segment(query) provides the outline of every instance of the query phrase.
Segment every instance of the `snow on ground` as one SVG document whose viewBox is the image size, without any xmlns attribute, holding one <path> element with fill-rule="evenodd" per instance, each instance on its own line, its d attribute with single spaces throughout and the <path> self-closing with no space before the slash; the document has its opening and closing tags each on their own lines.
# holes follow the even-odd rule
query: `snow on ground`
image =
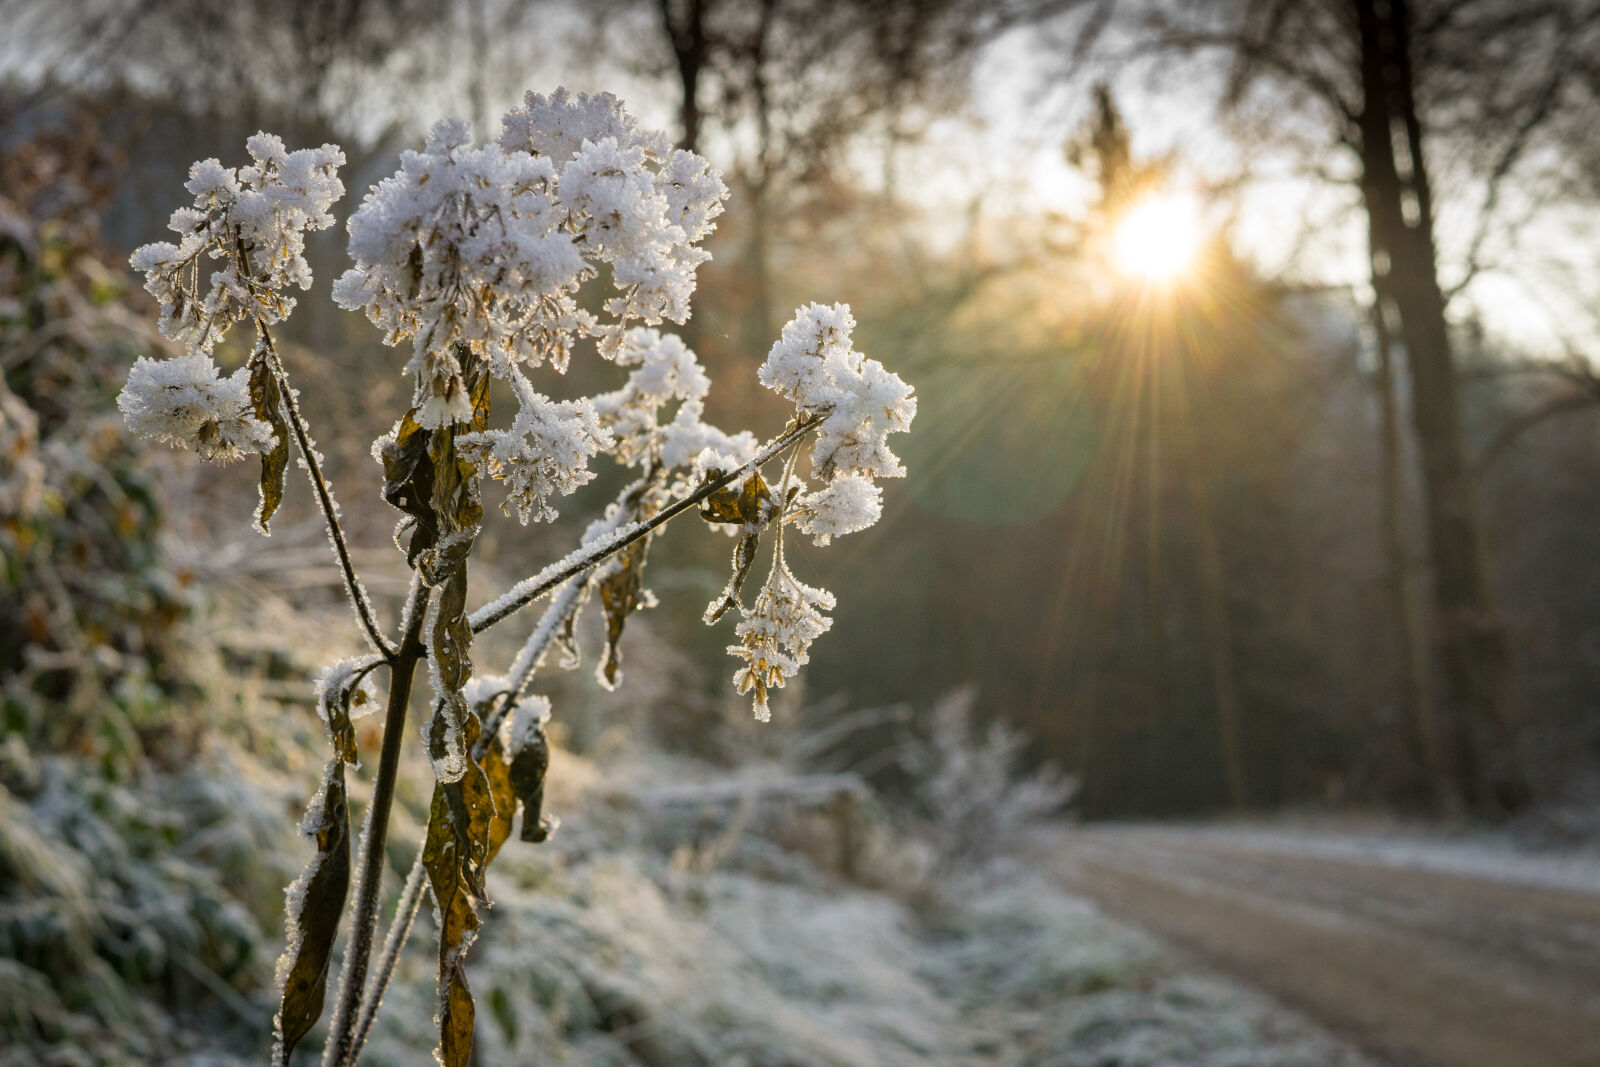
<svg viewBox="0 0 1600 1067">
<path fill-rule="evenodd" d="M 1504 883 L 1600 894 L 1600 847 L 1592 843 L 1554 848 L 1546 839 L 1530 835 L 1526 827 L 1451 829 L 1402 824 L 1376 827 L 1348 822 L 1312 823 L 1279 822 L 1265 825 L 1225 824 L 1183 829 L 1185 834 L 1232 841 L 1252 849 L 1301 856 L 1352 860 L 1392 867 L 1461 875 Z M 1136 831 L 1162 834 L 1159 827 Z"/>
</svg>

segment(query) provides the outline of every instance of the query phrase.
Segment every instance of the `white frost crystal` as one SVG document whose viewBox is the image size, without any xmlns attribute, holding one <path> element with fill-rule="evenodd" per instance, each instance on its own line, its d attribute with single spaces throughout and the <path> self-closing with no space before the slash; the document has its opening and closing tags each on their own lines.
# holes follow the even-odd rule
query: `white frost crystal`
<svg viewBox="0 0 1600 1067">
<path fill-rule="evenodd" d="M 248 453 L 270 451 L 276 439 L 271 428 L 256 418 L 250 400 L 246 369 L 224 378 L 207 354 L 199 353 L 162 361 L 140 358 L 135 364 L 117 402 L 128 427 L 137 434 L 171 444 L 192 448 L 207 459 L 235 460 Z"/>
<path fill-rule="evenodd" d="M 829 592 L 804 585 L 793 574 L 783 556 L 783 523 L 793 523 L 821 547 L 836 537 L 875 525 L 882 513 L 881 491 L 873 479 L 903 476 L 906 470 L 886 444 L 889 433 L 908 431 L 917 407 L 911 388 L 898 377 L 854 349 L 852 335 L 856 322 L 845 304 L 803 306 L 783 329 L 759 372 L 760 382 L 795 404 L 795 418 L 818 421 L 810 471 L 823 484 L 811 492 L 791 469 L 775 488 L 774 499 L 782 514 L 771 572 L 751 608 L 741 607 L 742 619 L 736 630 L 742 641 L 728 650 L 745 662 L 733 675 L 739 693 L 753 692 L 756 717 L 769 719 L 768 689 L 780 687 L 807 661 L 810 643 L 829 628 L 834 599 Z M 698 472 L 726 468 L 711 447 L 696 462 Z M 737 528 L 747 539 L 753 532 L 746 526 Z"/>
<path fill-rule="evenodd" d="M 636 328 L 627 332 L 615 360 L 620 365 L 634 368 L 622 389 L 594 397 L 594 408 L 600 420 L 615 436 L 617 460 L 632 466 L 647 458 L 658 458 L 665 441 L 665 431 L 658 425 L 660 409 L 673 401 L 680 402 L 678 417 L 684 420 L 679 432 L 686 432 L 691 423 L 698 424 L 710 383 L 693 352 L 676 335 L 663 335 L 656 329 Z M 666 465 L 683 467 L 688 461 L 680 455 Z"/>
<path fill-rule="evenodd" d="M 356 265 L 335 282 L 334 297 L 341 306 L 365 312 L 391 345 L 412 341 L 408 372 L 417 375 L 422 425 L 430 428 L 470 418 L 471 407 L 452 398 L 462 396 L 457 344 L 488 360 L 500 377 L 509 377 L 513 362 L 537 367 L 547 356 L 564 365 L 571 343 L 561 339 L 586 321 L 573 298 L 588 269 L 554 196 L 554 170 L 549 160 L 472 145 L 466 123 L 447 121 L 434 126 L 422 152 L 403 152 L 399 171 L 373 188 L 349 221 L 349 251 Z"/>
<path fill-rule="evenodd" d="M 514 510 L 522 523 L 547 521 L 557 516 L 548 499 L 556 494 L 567 495 L 594 478 L 594 472 L 588 469 L 589 459 L 612 446 L 611 434 L 599 423 L 590 400 L 556 402 L 533 391 L 520 376 L 517 380 L 520 409 L 509 430 L 491 430 L 460 435 L 458 443 L 462 456 L 476 465 L 479 471 L 507 484 L 507 496 L 503 509 L 509 514 Z"/>
<path fill-rule="evenodd" d="M 906 471 L 886 443 L 889 433 L 908 431 L 918 407 L 910 386 L 876 361 L 854 351 L 851 335 L 855 322 L 847 305 L 810 305 L 799 309 L 772 348 L 760 372 L 760 382 L 795 403 L 799 412 L 824 417 L 811 453 L 813 471 L 825 480 L 839 473 L 855 473 L 870 477 L 902 477 Z"/>
<path fill-rule="evenodd" d="M 497 140 L 476 144 L 465 121 L 438 122 L 419 151 L 404 152 L 397 171 L 371 187 L 347 224 L 352 265 L 333 285 L 335 303 L 366 314 L 391 346 L 404 346 L 414 387 L 411 415 L 433 462 L 437 445 L 452 446 L 466 478 L 499 481 L 505 490 L 503 509 L 525 523 L 556 518 L 555 501 L 593 480 L 592 461 L 604 452 L 637 471 L 636 489 L 663 501 L 706 486 L 701 512 L 736 541 L 732 603 L 769 530 L 774 533 L 771 572 L 736 627 L 737 684 L 766 719 L 768 695 L 807 662 L 811 643 L 831 626 L 832 594 L 799 582 L 783 555 L 789 525 L 821 544 L 875 524 L 884 510 L 877 479 L 905 475 L 887 439 L 910 428 L 918 402 L 906 382 L 854 348 L 855 320 L 846 304 L 809 304 L 797 310 L 759 370 L 760 381 L 794 404 L 786 435 L 763 447 L 750 432 L 730 434 L 704 421 L 710 379 L 693 351 L 659 326 L 687 319 L 706 240 L 723 210 L 728 187 L 702 156 L 672 148 L 666 134 L 641 127 L 614 95 L 530 94 L 503 118 Z M 223 377 L 210 355 L 233 324 L 251 320 L 263 331 L 293 310 L 290 287 L 310 287 L 304 234 L 331 225 L 344 155 L 336 145 L 290 152 L 276 136 L 260 133 L 248 139 L 249 164 L 232 169 L 213 159 L 194 163 L 186 187 L 193 200 L 169 219 L 179 242 L 145 245 L 130 260 L 162 304 L 161 329 L 188 353 L 163 362 L 139 359 L 118 404 L 133 431 L 222 459 L 271 450 L 277 437 L 250 397 L 251 367 Z M 646 531 L 617 510 L 598 524 L 579 551 L 517 585 L 471 617 L 485 624 L 517 608 L 543 585 L 583 563 L 592 577 L 607 548 Z M 621 387 L 592 396 L 556 401 L 533 383 L 541 367 L 563 374 L 581 343 L 628 372 Z M 369 710 L 352 661 L 335 667 L 321 681 L 322 702 Z M 462 773 L 459 714 L 428 727 L 444 754 L 436 773 L 447 780 Z M 518 404 L 510 424 L 487 425 L 491 378 L 504 383 Z M 813 436 L 808 471 L 796 470 L 792 450 L 802 429 Z M 405 419 L 374 450 L 386 460 L 408 459 L 392 450 Z M 784 460 L 783 477 L 768 482 L 756 458 Z M 476 526 L 445 532 L 469 544 Z M 264 338 L 255 359 L 270 359 Z"/>
<path fill-rule="evenodd" d="M 466 122 L 436 124 L 421 152 L 404 152 L 399 171 L 372 188 L 348 224 L 353 267 L 334 284 L 337 303 L 366 313 L 392 345 L 410 342 L 407 372 L 416 376 L 416 421 L 427 430 L 466 423 L 474 416 L 468 363 L 510 383 L 524 409 L 509 430 L 486 430 L 462 435 L 463 454 L 510 489 L 506 506 L 525 521 L 555 517 L 548 500 L 588 481 L 587 459 L 619 442 L 618 458 L 626 464 L 659 457 L 667 442 L 655 429 L 656 410 L 669 400 L 680 400 L 678 441 L 727 441 L 699 423 L 699 401 L 710 384 L 683 342 L 629 326 L 687 319 L 697 266 L 709 256 L 696 245 L 709 233 L 728 191 L 718 175 L 698 155 L 672 151 L 664 134 L 643 129 L 610 94 L 571 96 L 561 89 L 548 97 L 530 93 L 505 119 L 497 143 L 474 146 Z M 534 389 L 526 375 L 544 363 L 563 373 L 578 341 L 592 339 L 603 356 L 639 368 L 623 390 L 583 402 L 556 404 Z M 608 274 L 614 293 L 608 300 L 579 300 L 585 283 Z"/>
<path fill-rule="evenodd" d="M 329 665 L 319 675 L 314 686 L 317 696 L 317 714 L 326 724 L 330 718 L 330 709 L 337 707 L 343 709 L 352 720 L 371 714 L 378 709 L 367 675 L 361 670 L 368 665 L 365 656 L 341 660 Z"/>
<path fill-rule="evenodd" d="M 820 491 L 801 495 L 796 501 L 797 524 L 801 530 L 814 536 L 814 544 L 826 546 L 833 537 L 858 531 L 874 525 L 882 515 L 882 490 L 869 477 L 859 474 L 846 474 L 837 477 Z"/>
<path fill-rule="evenodd" d="M 499 736 L 506 753 L 512 757 L 538 744 L 543 726 L 550 720 L 551 706 L 549 699 L 541 695 L 533 695 L 523 698 L 502 721 Z"/>
</svg>

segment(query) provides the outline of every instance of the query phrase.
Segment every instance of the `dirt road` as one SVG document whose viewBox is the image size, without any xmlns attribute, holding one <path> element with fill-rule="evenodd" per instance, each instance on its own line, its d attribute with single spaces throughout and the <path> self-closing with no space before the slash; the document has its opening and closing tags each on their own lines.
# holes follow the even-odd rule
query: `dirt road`
<svg viewBox="0 0 1600 1067">
<path fill-rule="evenodd" d="M 1224 973 L 1292 1004 L 1391 1067 L 1600 1067 L 1600 895 L 1268 849 L 1204 832 L 1138 828 L 1078 829 L 1064 835 L 1051 863 L 1068 885 L 1099 903 L 1106 912 L 1163 937 Z"/>
</svg>

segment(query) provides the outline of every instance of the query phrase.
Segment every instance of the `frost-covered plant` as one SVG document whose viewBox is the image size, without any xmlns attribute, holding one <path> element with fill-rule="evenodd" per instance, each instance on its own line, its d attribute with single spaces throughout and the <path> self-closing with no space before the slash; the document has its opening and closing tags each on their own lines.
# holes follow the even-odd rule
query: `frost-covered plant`
<svg viewBox="0 0 1600 1067">
<path fill-rule="evenodd" d="M 608 630 L 601 682 L 619 681 L 619 643 L 628 615 L 654 602 L 641 580 L 651 537 L 665 522 L 692 508 L 736 535 L 731 577 L 706 620 L 738 608 L 735 684 L 765 720 L 769 695 L 806 663 L 811 643 L 829 628 L 833 595 L 800 582 L 784 557 L 784 531 L 791 523 L 819 543 L 873 524 L 882 510 L 876 479 L 905 474 L 886 437 L 909 428 L 917 404 L 908 385 L 851 346 L 853 319 L 844 305 L 802 307 L 760 369 L 760 380 L 795 405 L 784 430 L 763 443 L 750 432 L 728 434 L 702 419 L 710 381 L 690 349 L 659 326 L 686 320 L 702 249 L 728 191 L 706 161 L 639 127 L 614 97 L 557 92 L 509 112 L 496 144 L 474 145 L 466 123 L 442 121 L 396 173 L 372 188 L 347 223 L 354 266 L 334 283 L 335 302 L 366 314 L 392 346 L 404 346 L 414 386 L 409 407 L 372 449 L 383 470 L 382 498 L 402 514 L 396 537 L 415 573 L 395 638 L 385 631 L 355 572 L 332 493 L 271 332 L 312 280 L 302 252 L 305 232 L 331 225 L 343 155 L 336 145 L 292 152 L 267 133 L 250 138 L 246 167 L 197 162 L 186 187 L 195 200 L 170 219 L 179 242 L 143 246 L 131 259 L 162 306 L 161 330 L 184 354 L 136 364 L 118 402 L 132 430 L 219 460 L 262 454 L 258 525 L 264 533 L 282 497 L 291 440 L 304 462 L 370 654 L 330 666 L 318 680 L 318 707 L 335 750 L 300 827 L 318 853 L 290 889 L 275 1060 L 281 1064 L 321 1017 L 333 948 L 353 877 L 345 767 L 358 759 L 353 719 L 376 708 L 368 677 L 381 666 L 389 675 L 382 749 L 358 849 L 350 930 L 323 1063 L 340 1067 L 357 1061 L 426 886 L 438 911 L 438 1059 L 448 1067 L 470 1062 L 474 1007 L 463 968 L 486 902 L 485 873 L 523 808 L 522 839 L 540 842 L 552 827 L 540 810 L 549 750 L 542 731 L 549 703 L 527 690 L 550 646 L 570 643 L 576 613 L 597 595 Z M 504 487 L 503 511 L 525 523 L 554 519 L 559 501 L 593 478 L 592 462 L 607 453 L 635 475 L 569 555 L 468 613 L 468 563 L 483 521 L 482 493 L 490 481 Z M 421 735 L 436 778 L 427 830 L 375 969 L 371 967 L 386 838 L 413 676 L 425 661 L 434 697 Z M 476 673 L 470 654 L 473 637 L 551 592 L 552 599 L 505 675 Z M 537 388 L 535 373 L 561 373 L 583 345 L 630 373 L 615 392 L 557 402 Z M 219 341 L 240 324 L 254 333 L 247 363 L 225 377 L 212 356 Z M 741 592 L 764 538 L 772 543 L 769 575 L 748 607 Z M 518 410 L 499 426 L 491 422 L 491 382 L 504 382 Z M 812 436 L 808 487 L 799 469 L 800 442 Z M 780 458 L 782 476 L 768 482 L 762 467 Z"/>
<path fill-rule="evenodd" d="M 931 825 L 941 868 L 981 864 L 1018 836 L 1047 817 L 1063 811 L 1077 791 L 1077 781 L 1048 763 L 1028 772 L 1022 767 L 1028 736 L 997 719 L 979 731 L 972 720 L 977 692 L 968 686 L 946 695 L 933 708 L 928 739 L 915 746 L 908 761 L 917 775 L 916 800 Z"/>
</svg>

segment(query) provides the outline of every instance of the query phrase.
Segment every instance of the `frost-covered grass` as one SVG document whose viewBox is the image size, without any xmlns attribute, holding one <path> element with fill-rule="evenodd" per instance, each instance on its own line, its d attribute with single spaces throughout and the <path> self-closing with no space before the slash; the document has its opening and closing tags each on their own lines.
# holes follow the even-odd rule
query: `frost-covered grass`
<svg viewBox="0 0 1600 1067">
<path fill-rule="evenodd" d="M 102 777 L 94 762 L 63 756 L 35 759 L 11 744 L 0 761 L 0 1063 L 5 1066 L 233 1062 L 229 1053 L 266 1042 L 267 1003 L 256 996 L 269 976 L 281 897 L 273 885 L 299 865 L 280 818 L 289 796 L 284 781 L 219 746 L 191 770 L 119 782 Z"/>
<path fill-rule="evenodd" d="M 888 888 L 870 889 L 790 853 L 787 865 L 771 862 L 776 839 L 718 842 L 697 852 L 670 845 L 668 833 L 640 839 L 626 818 L 591 820 L 575 814 L 560 836 L 543 849 L 508 852 L 490 883 L 496 939 L 485 942 L 469 971 L 480 1005 L 478 1042 L 487 1062 L 592 1065 L 738 1064 L 760 1065 L 1062 1064 L 1131 1067 L 1336 1067 L 1364 1062 L 1344 1046 L 1264 997 L 1178 966 L 1159 942 L 1103 916 L 1095 907 L 1012 860 L 934 886 L 888 877 Z M 376 1063 L 404 1065 L 429 1038 L 431 960 L 417 952 L 406 959 L 369 1054 Z M 589 787 L 583 810 L 596 810 L 609 775 L 579 760 Z M 743 818 L 728 833 L 759 838 L 773 824 Z M 875 864 L 891 866 L 898 845 L 878 840 Z"/>
<path fill-rule="evenodd" d="M 493 938 L 483 939 L 468 971 L 478 1003 L 480 1062 L 592 1065 L 746 1064 L 753 1065 L 1072 1064 L 1141 1067 L 1356 1064 L 1347 1050 L 1264 998 L 1178 967 L 1160 945 L 1012 861 L 930 886 L 916 878 L 918 849 L 871 815 L 863 828 L 867 869 L 854 881 L 812 859 L 794 818 L 718 817 L 721 840 L 674 844 L 673 826 L 641 834 L 635 812 L 605 802 L 621 783 L 708 771 L 637 748 L 624 762 L 606 766 L 557 750 L 550 803 L 567 824 L 547 846 L 509 845 L 491 880 Z M 193 770 L 127 785 L 108 784 L 67 758 L 9 765 L 3 860 L 7 873 L 1 1063 L 142 1063 L 164 1048 L 163 1063 L 258 1063 L 268 1040 L 278 886 L 299 859 L 279 817 L 300 784 L 216 741 Z M 433 960 L 422 937 L 405 957 L 368 1051 L 375 1064 L 415 1065 L 434 1040 Z"/>
</svg>

